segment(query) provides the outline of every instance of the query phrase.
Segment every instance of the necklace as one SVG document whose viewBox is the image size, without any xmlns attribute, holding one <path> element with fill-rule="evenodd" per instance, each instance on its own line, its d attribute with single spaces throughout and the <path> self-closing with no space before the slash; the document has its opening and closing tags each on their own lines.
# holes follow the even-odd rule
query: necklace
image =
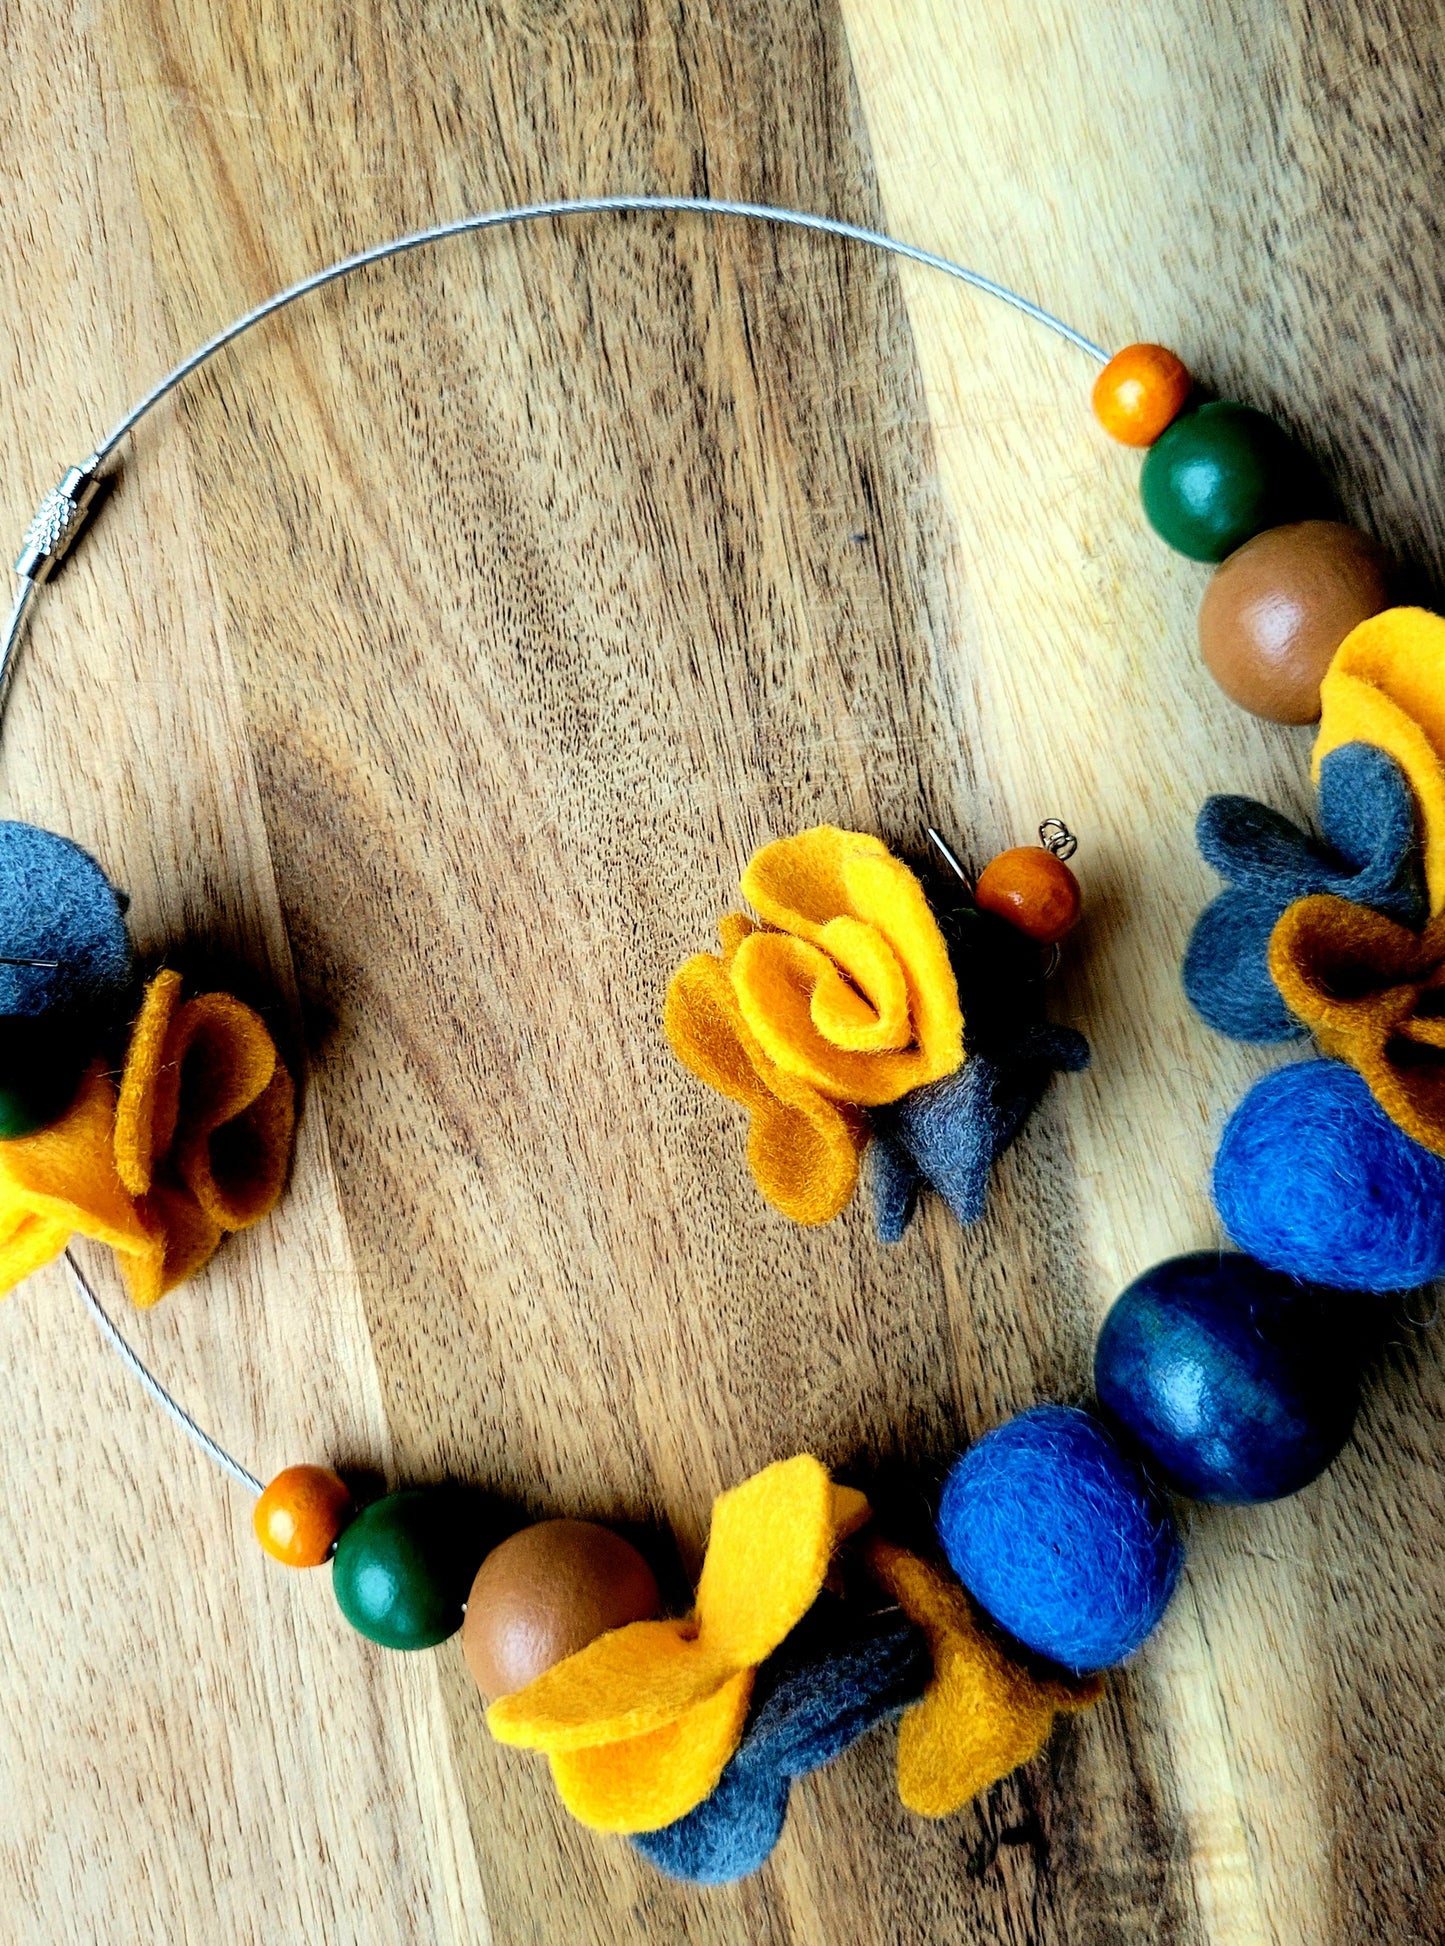
<svg viewBox="0 0 1445 1946">
<path fill-rule="evenodd" d="M 186 994 L 173 970 L 154 974 L 136 1011 L 123 899 L 70 841 L 27 825 L 0 826 L 0 1286 L 62 1255 L 79 1294 L 134 1376 L 208 1456 L 254 1496 L 261 1545 L 289 1566 L 331 1565 L 339 1605 L 357 1630 L 391 1649 L 422 1650 L 458 1633 L 498 1740 L 545 1753 L 566 1806 L 593 1828 L 624 1834 L 669 1874 L 714 1883 L 758 1868 L 781 1832 L 792 1779 L 821 1765 L 883 1718 L 897 1718 L 899 1795 L 920 1815 L 943 1816 L 1042 1748 L 1057 1713 L 1086 1708 L 1164 1613 L 1183 1560 L 1167 1492 L 1247 1504 L 1301 1489 L 1350 1435 L 1369 1309 L 1355 1293 L 1405 1290 L 1445 1274 L 1445 1051 L 1438 1006 L 1445 943 L 1445 622 L 1389 603 L 1388 563 L 1368 537 L 1332 519 L 1324 485 L 1285 432 L 1250 407 L 1196 399 L 1188 370 L 1161 346 L 1132 346 L 1112 358 L 1058 318 L 978 273 L 878 233 L 802 212 L 698 199 L 617 197 L 490 212 L 400 238 L 331 265 L 236 319 L 156 384 L 41 504 L 16 567 L 21 582 L 0 647 L 2 686 L 38 592 L 63 565 L 104 500 L 107 464 L 141 421 L 213 355 L 291 303 L 368 265 L 471 231 L 581 215 L 665 212 L 786 224 L 913 259 L 1014 308 L 1099 365 L 1094 412 L 1109 433 L 1143 449 L 1143 509 L 1162 539 L 1216 568 L 1200 616 L 1204 659 L 1235 700 L 1279 722 L 1319 721 L 1320 837 L 1243 798 L 1209 800 L 1198 836 L 1227 887 L 1200 918 L 1184 966 L 1185 990 L 1212 1027 L 1260 1043 L 1315 1033 L 1323 1054 L 1266 1075 L 1230 1118 L 1216 1161 L 1215 1196 L 1229 1235 L 1250 1253 L 1178 1257 L 1134 1280 L 1110 1313 L 1095 1350 L 1097 1411 L 1043 1405 L 1007 1421 L 958 1456 L 937 1507 L 942 1562 L 899 1546 L 864 1497 L 806 1454 L 776 1462 L 718 1499 L 697 1594 L 685 1617 L 666 1619 L 654 1564 L 618 1533 L 583 1520 L 529 1524 L 460 1487 L 401 1489 L 361 1506 L 331 1468 L 290 1466 L 266 1485 L 197 1425 L 127 1345 L 68 1246 L 77 1233 L 113 1247 L 134 1301 L 152 1304 L 273 1207 L 284 1187 L 294 1120 L 293 1080 L 261 1015 L 229 994 Z M 723 918 L 720 953 L 696 953 L 671 981 L 663 1024 L 684 1066 L 748 1112 L 748 1162 L 762 1195 L 788 1220 L 823 1224 L 847 1207 L 867 1156 L 880 1240 L 900 1240 L 922 1195 L 936 1192 L 965 1224 L 981 1213 L 991 1164 L 1018 1133 L 1051 1075 L 1088 1061 L 1083 1036 L 1044 1019 L 1047 974 L 1080 909 L 1072 833 L 1049 817 L 1033 844 L 1002 853 L 975 878 L 936 830 L 933 867 L 895 855 L 876 836 L 824 826 L 764 845 L 741 879 L 751 911 Z"/>
</svg>

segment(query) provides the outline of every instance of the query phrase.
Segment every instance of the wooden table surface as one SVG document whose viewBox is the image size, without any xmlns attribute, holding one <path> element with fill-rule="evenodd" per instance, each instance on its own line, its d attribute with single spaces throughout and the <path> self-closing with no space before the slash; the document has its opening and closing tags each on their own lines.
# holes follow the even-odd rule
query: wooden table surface
<svg viewBox="0 0 1445 1946">
<path fill-rule="evenodd" d="M 73 834 L 130 890 L 139 945 L 288 1006 L 309 1058 L 295 1185 L 279 1214 L 134 1328 L 135 1341 L 204 1422 L 263 1474 L 303 1457 L 483 1481 L 533 1510 L 670 1524 L 692 1569 L 717 1489 L 802 1448 L 862 1473 L 902 1460 L 929 1482 L 959 1442 L 1040 1396 L 1083 1396 L 1092 1333 L 1121 1283 L 1159 1257 L 1215 1239 L 1206 1172 L 1223 1115 L 1266 1060 L 1213 1039 L 1178 995 L 1178 954 L 1211 880 L 1191 849 L 1192 814 L 1214 788 L 1305 808 L 1308 735 L 1246 720 L 1197 666 L 1192 621 L 1205 576 L 1146 531 L 1131 456 L 1091 424 L 1088 361 L 1020 318 L 938 278 L 826 240 L 649 216 L 492 235 L 372 271 L 260 332 L 148 424 L 95 534 L 38 612 L 6 726 L 2 809 Z M 1099 1942 L 1432 1942 L 1442 1936 L 1445 1363 L 1437 1330 L 1394 1330 L 1350 1448 L 1324 1481 L 1274 1509 L 1188 1513 L 1189 1572 L 1160 1634 L 1038 1761 L 940 1825 L 901 1812 L 882 1733 L 795 1790 L 787 1834 L 762 1876 L 730 1890 L 677 1888 L 563 1816 L 538 1761 L 492 1745 L 455 1645 L 409 1659 L 373 1649 L 340 1621 L 325 1573 L 288 1577 L 252 1545 L 246 1502 L 144 1401 L 52 1270 L 0 1309 L 6 1428 L 0 1516 L 0 1904 L 15 1941 L 662 1943 Z M 607 0 L 71 0 L 7 5 L 0 102 L 4 520 L 17 537 L 39 496 L 164 365 L 241 308 L 333 256 L 412 226 L 520 198 L 633 190 L 759 197 L 880 223 L 1024 288 L 1105 343 L 1162 338 L 1220 390 L 1281 412 L 1333 467 L 1348 507 L 1433 581 L 1443 573 L 1439 12 L 1426 2 L 740 0 L 672 8 Z M 1079 831 L 1088 921 L 1056 984 L 1056 1013 L 1093 1037 L 1093 1072 L 1057 1084 L 967 1235 L 934 1208 L 895 1253 L 874 1242 L 863 1201 L 822 1234 L 790 1229 L 745 1180 L 739 1117 L 672 1065 L 658 1025 L 668 970 L 703 945 L 758 842 L 827 819 L 911 845 L 935 822 L 979 861 L 1056 812 Z"/>
</svg>

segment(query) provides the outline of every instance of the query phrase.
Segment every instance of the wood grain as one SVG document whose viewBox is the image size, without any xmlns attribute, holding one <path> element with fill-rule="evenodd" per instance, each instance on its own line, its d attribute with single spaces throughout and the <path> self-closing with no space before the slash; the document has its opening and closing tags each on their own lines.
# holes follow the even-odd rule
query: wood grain
<svg viewBox="0 0 1445 1946">
<path fill-rule="evenodd" d="M 1040 1395 L 1082 1395 L 1093 1328 L 1125 1277 L 1214 1233 L 1204 1186 L 1217 1127 L 1259 1060 L 1215 1043 L 1178 998 L 1179 947 L 1209 886 L 1188 834 L 1209 789 L 1240 788 L 1303 809 L 1307 737 L 1247 721 L 1211 689 L 1191 650 L 1201 571 L 1164 553 L 1138 514 L 1134 461 L 1090 428 L 1085 363 L 1014 315 L 842 245 L 730 227 L 632 219 L 454 244 L 324 295 L 223 360 L 140 438 L 101 527 L 43 607 L 16 689 L 0 781 L 5 810 L 72 832 L 131 889 L 139 942 L 277 999 L 310 1063 L 297 1180 L 281 1213 L 134 1332 L 200 1418 L 263 1472 L 307 1456 L 486 1482 L 528 1505 L 669 1527 L 694 1569 L 714 1491 L 776 1455 L 809 1447 L 894 1495 L 905 1470 L 927 1487 L 959 1440 Z M 1415 1942 L 1441 1936 L 1445 1751 L 1436 1710 L 1445 1374 L 1434 1334 L 1396 1333 L 1348 1454 L 1296 1504 L 1192 1516 L 1189 1578 L 1157 1640 L 1038 1763 L 937 1827 L 899 1811 L 883 1736 L 799 1788 L 777 1858 L 757 1881 L 709 1894 L 672 1886 L 565 1820 L 536 1764 L 491 1745 L 457 1654 L 387 1658 L 344 1630 L 323 1576 L 285 1578 L 250 1545 L 245 1509 L 139 1398 L 52 1274 L 0 1310 L 6 1395 L 0 1872 L 11 1936 L 29 1941 L 858 1942 Z M 1331 463 L 1348 505 L 1436 586 L 1442 579 L 1438 20 L 1419 4 L 957 8 L 937 0 L 746 0 L 715 9 L 532 0 L 23 7 L 10 3 L 0 121 L 6 518 L 17 535 L 40 493 L 162 365 L 246 304 L 338 253 L 422 222 L 525 196 L 663 190 L 787 201 L 889 225 L 1023 287 L 1105 342 L 1162 337 L 1219 387 L 1280 411 Z M 862 1205 L 820 1236 L 789 1231 L 746 1184 L 737 1119 L 672 1067 L 657 1025 L 668 970 L 707 941 L 756 842 L 828 818 L 910 845 L 935 821 L 981 858 L 1056 811 L 1080 830 L 1089 925 L 1058 982 L 1058 1011 L 1095 1039 L 1095 1070 L 1054 1090 L 968 1236 L 931 1211 L 896 1253 L 873 1244 Z"/>
</svg>

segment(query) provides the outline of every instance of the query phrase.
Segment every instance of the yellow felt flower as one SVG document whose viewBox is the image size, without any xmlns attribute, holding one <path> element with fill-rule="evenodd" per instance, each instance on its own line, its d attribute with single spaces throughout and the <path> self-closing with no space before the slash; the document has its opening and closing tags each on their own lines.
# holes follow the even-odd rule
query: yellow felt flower
<svg viewBox="0 0 1445 1946">
<path fill-rule="evenodd" d="M 868 1131 L 861 1115 L 830 1100 L 771 1061 L 746 1023 L 728 970 L 738 944 L 755 929 L 740 915 L 731 915 L 721 923 L 724 957 L 701 953 L 683 964 L 669 984 L 664 1013 L 664 1031 L 677 1058 L 700 1080 L 749 1110 L 748 1164 L 765 1198 L 784 1214 L 802 1224 L 821 1224 L 839 1214 L 853 1195 Z"/>
<path fill-rule="evenodd" d="M 67 1114 L 35 1135 L 0 1143 L 0 1295 L 55 1257 L 77 1233 L 113 1247 L 132 1301 L 147 1307 L 205 1265 L 227 1231 L 245 1228 L 272 1209 L 284 1184 L 294 1123 L 293 1089 L 261 1017 L 228 994 L 204 994 L 182 1005 L 180 975 L 166 970 L 151 980 L 131 1035 L 119 1096 L 99 1061 L 88 1071 Z"/>
<path fill-rule="evenodd" d="M 867 1566 L 928 1638 L 936 1671 L 920 1702 L 905 1713 L 899 1727 L 897 1773 L 900 1798 L 906 1808 L 935 1819 L 951 1814 L 978 1793 L 1036 1755 L 1049 1737 L 1056 1713 L 1081 1710 L 1096 1701 L 1104 1688 L 1101 1677 L 1039 1679 L 1013 1660 L 981 1626 L 962 1587 L 919 1558 L 890 1543 L 874 1539 L 867 1551 Z"/>
<path fill-rule="evenodd" d="M 772 931 L 755 931 L 739 942 L 730 970 L 743 1017 L 769 1059 L 831 1100 L 863 1107 L 886 1104 L 957 1069 L 963 1060 L 963 1025 L 957 986 L 945 942 L 916 876 L 875 837 L 824 826 L 770 844 L 757 852 L 742 876 L 742 891 Z"/>
<path fill-rule="evenodd" d="M 717 1499 L 695 1607 L 689 1620 L 639 1622 L 605 1634 L 522 1689 L 491 1704 L 486 1722 L 497 1740 L 547 1753 L 561 1800 L 578 1820 L 600 1831 L 631 1833 L 659 1829 L 686 1814 L 711 1793 L 742 1736 L 755 1670 L 807 1613 L 823 1584 L 835 1546 L 869 1517 L 868 1502 L 854 1490 L 834 1486 L 821 1462 L 806 1455 L 772 1465 Z"/>
<path fill-rule="evenodd" d="M 1421 817 L 1427 888 L 1432 915 L 1445 911 L 1445 619 L 1419 608 L 1399 607 L 1383 611 L 1356 626 L 1338 647 L 1321 685 L 1321 722 L 1312 758 L 1316 782 L 1323 758 L 1333 749 L 1357 740 L 1376 745 L 1398 761 L 1414 791 Z"/>
</svg>

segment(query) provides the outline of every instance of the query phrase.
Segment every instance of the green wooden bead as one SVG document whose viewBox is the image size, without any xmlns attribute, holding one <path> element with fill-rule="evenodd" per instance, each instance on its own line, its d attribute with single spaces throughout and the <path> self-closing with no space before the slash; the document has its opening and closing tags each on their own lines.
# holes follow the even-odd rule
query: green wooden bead
<svg viewBox="0 0 1445 1946">
<path fill-rule="evenodd" d="M 13 1140 L 33 1134 L 60 1119 L 74 1099 L 82 1073 L 94 1049 L 93 1037 L 71 1016 L 10 1016 L 0 1016 L 0 1141 Z"/>
<path fill-rule="evenodd" d="M 332 1561 L 333 1586 L 339 1606 L 351 1625 L 369 1639 L 396 1651 L 430 1648 L 455 1633 L 461 1624 L 471 1583 L 484 1555 L 499 1536 L 496 1525 L 480 1512 L 479 1497 L 444 1486 L 401 1490 L 385 1496 L 361 1510 L 339 1536 Z"/>
<path fill-rule="evenodd" d="M 1264 413 L 1233 402 L 1210 402 L 1177 417 L 1150 447 L 1141 468 L 1140 490 L 1146 516 L 1159 535 L 1176 550 L 1196 560 L 1219 562 L 1261 531 L 1322 512 L 1325 495 L 1313 464 L 1288 434 Z"/>
</svg>

